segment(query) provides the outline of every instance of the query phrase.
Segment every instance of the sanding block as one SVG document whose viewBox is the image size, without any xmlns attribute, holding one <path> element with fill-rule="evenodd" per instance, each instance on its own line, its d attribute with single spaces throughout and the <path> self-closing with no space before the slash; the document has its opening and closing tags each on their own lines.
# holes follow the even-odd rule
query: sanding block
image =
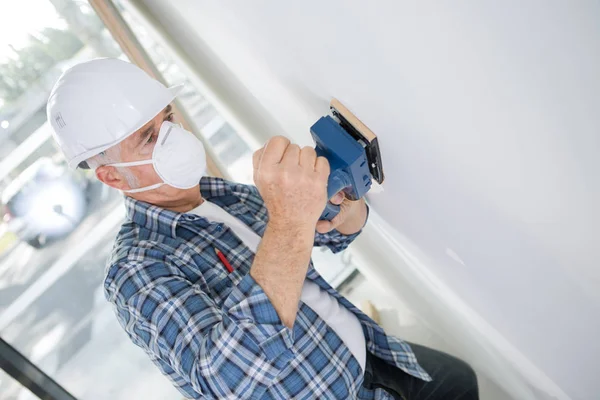
<svg viewBox="0 0 600 400">
<path fill-rule="evenodd" d="M 332 99 L 330 103 L 331 114 L 320 118 L 310 129 L 313 138 L 316 144 L 315 150 L 318 156 L 326 157 L 330 163 L 331 171 L 328 181 L 328 199 L 334 197 L 338 192 L 343 191 L 349 200 L 359 200 L 370 190 L 373 179 L 380 184 L 384 182 L 384 175 L 378 140 L 376 135 L 340 102 L 336 99 Z M 328 202 L 326 208 L 321 216 L 321 220 L 332 220 L 339 212 L 341 207 Z"/>
</svg>

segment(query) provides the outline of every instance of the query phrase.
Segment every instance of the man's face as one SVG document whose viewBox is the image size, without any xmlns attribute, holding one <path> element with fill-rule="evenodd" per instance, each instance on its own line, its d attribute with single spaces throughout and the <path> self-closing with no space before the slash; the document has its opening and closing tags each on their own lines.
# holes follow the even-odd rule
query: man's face
<svg viewBox="0 0 600 400">
<path fill-rule="evenodd" d="M 121 162 L 127 162 L 147 160 L 151 159 L 153 151 L 161 126 L 164 121 L 176 122 L 173 114 L 171 104 L 154 118 L 119 144 Z M 130 181 L 120 168 L 109 166 L 101 166 L 96 169 L 96 174 L 99 180 L 106 184 L 119 190 L 126 190 L 153 185 L 162 181 L 151 164 L 129 167 L 122 167 L 135 177 L 136 187 L 130 187 Z M 164 185 L 156 189 L 128 195 L 132 197 L 154 204 L 159 204 L 180 197 L 184 190 Z"/>
<path fill-rule="evenodd" d="M 164 121 L 169 121 L 174 122 L 174 115 L 172 111 L 172 106 L 168 105 L 165 109 L 141 128 L 120 143 L 121 162 L 126 162 L 146 160 L 151 159 L 153 151 L 159 132 L 161 126 Z M 156 172 L 152 164 L 147 164 L 133 167 L 128 167 L 129 171 L 135 176 L 139 187 L 145 187 L 162 181 Z"/>
</svg>

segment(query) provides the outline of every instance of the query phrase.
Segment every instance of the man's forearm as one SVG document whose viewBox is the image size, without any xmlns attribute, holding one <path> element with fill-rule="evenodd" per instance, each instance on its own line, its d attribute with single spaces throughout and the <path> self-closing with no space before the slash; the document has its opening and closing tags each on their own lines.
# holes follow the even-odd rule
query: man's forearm
<svg viewBox="0 0 600 400">
<path fill-rule="evenodd" d="M 302 288 L 310 260 L 314 237 L 314 227 L 300 226 L 293 227 L 287 226 L 279 226 L 275 223 L 269 222 L 264 233 L 261 243 L 257 251 L 250 273 L 254 280 L 258 283 L 269 298 L 283 323 L 292 329 L 296 316 Z"/>
</svg>

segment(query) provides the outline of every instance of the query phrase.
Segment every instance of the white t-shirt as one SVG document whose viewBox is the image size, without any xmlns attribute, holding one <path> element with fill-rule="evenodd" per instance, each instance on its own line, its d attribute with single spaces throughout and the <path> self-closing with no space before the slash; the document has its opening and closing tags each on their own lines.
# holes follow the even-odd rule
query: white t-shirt
<svg viewBox="0 0 600 400">
<path fill-rule="evenodd" d="M 358 361 L 364 373 L 366 360 L 366 344 L 364 334 L 358 319 L 354 314 L 344 307 L 332 296 L 310 280 L 305 280 L 302 290 L 300 299 L 325 321 L 338 335 Z M 205 200 L 201 205 L 189 212 L 205 218 L 213 222 L 226 224 L 251 251 L 256 254 L 261 238 L 244 223 L 215 204 Z"/>
</svg>

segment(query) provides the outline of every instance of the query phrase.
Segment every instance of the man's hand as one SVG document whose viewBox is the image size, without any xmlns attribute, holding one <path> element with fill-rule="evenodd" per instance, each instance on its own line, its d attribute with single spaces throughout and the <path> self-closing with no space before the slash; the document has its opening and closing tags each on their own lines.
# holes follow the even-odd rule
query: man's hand
<svg viewBox="0 0 600 400">
<path fill-rule="evenodd" d="M 265 292 L 279 316 L 283 324 L 292 329 L 297 314 L 302 288 L 308 268 L 314 241 L 316 223 L 325 207 L 327 196 L 326 186 L 330 170 L 328 161 L 322 157 L 317 157 L 314 149 L 309 147 L 301 148 L 280 135 L 271 139 L 253 156 L 254 180 L 269 213 L 269 220 L 249 274 Z"/>
<path fill-rule="evenodd" d="M 327 199 L 327 182 L 330 171 L 329 163 L 325 157 L 317 157 L 314 148 L 308 147 L 301 148 L 284 137 L 278 136 L 269 140 L 264 147 L 254 153 L 253 159 L 254 173 L 254 181 L 264 201 L 269 214 L 269 222 L 282 227 L 286 226 L 290 229 L 307 228 L 311 229 L 313 233 L 318 220 L 325 207 Z"/>
<path fill-rule="evenodd" d="M 353 201 L 346 199 L 343 192 L 339 192 L 330 200 L 332 204 L 340 205 L 340 213 L 330 221 L 318 221 L 316 228 L 318 233 L 327 233 L 336 228 L 341 234 L 350 235 L 360 231 L 366 222 L 367 212 L 366 205 L 364 199 Z"/>
</svg>

